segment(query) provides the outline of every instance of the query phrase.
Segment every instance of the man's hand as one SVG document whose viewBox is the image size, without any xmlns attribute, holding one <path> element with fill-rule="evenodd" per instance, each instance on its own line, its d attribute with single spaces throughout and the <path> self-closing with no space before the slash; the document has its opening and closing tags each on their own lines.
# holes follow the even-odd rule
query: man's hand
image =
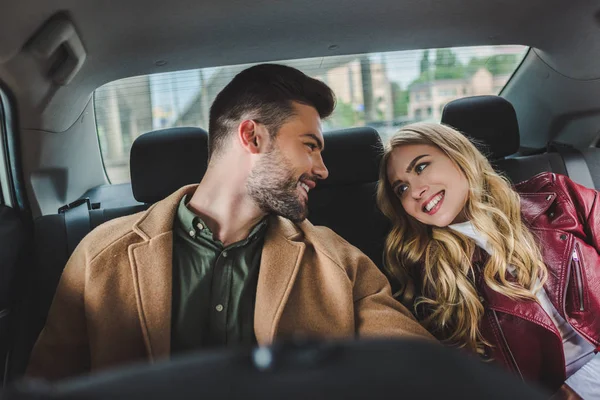
<svg viewBox="0 0 600 400">
<path fill-rule="evenodd" d="M 560 388 L 551 398 L 551 400 L 583 400 L 574 390 L 565 383 Z"/>
</svg>

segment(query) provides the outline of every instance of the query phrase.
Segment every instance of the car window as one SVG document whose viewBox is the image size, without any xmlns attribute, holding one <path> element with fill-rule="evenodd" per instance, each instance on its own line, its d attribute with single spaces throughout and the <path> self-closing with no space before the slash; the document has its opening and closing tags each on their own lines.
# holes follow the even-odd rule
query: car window
<svg viewBox="0 0 600 400">
<path fill-rule="evenodd" d="M 498 94 L 524 57 L 528 48 L 521 46 L 485 46 L 477 47 L 415 50 L 356 55 L 337 56 L 281 61 L 327 83 L 337 95 L 337 105 L 333 115 L 323 123 L 326 130 L 368 125 L 375 127 L 384 139 L 404 124 L 424 120 L 439 121 L 445 104 L 457 98 L 476 95 Z M 163 73 L 129 78 L 109 83 L 95 91 L 94 100 L 98 135 L 107 174 L 112 183 L 129 182 L 129 150 L 134 139 L 143 133 L 158 129 L 182 126 L 196 126 L 207 129 L 210 106 L 216 95 L 236 74 L 251 64 Z"/>
</svg>

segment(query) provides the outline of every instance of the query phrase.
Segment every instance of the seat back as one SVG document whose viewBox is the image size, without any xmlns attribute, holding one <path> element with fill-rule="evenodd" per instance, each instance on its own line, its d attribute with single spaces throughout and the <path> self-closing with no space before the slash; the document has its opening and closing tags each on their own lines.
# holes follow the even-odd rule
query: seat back
<svg viewBox="0 0 600 400">
<path fill-rule="evenodd" d="M 380 159 L 382 154 L 382 143 L 376 130 L 369 127 L 362 127 L 324 133 L 325 147 L 323 157 L 325 164 L 329 170 L 329 178 L 319 184 L 309 195 L 309 220 L 315 225 L 327 226 L 366 254 L 382 269 L 383 244 L 389 227 L 387 220 L 376 206 L 376 189 Z"/>
<path fill-rule="evenodd" d="M 543 151 L 538 154 L 530 155 L 519 155 L 520 134 L 516 113 L 511 103 L 498 96 L 475 96 L 455 100 L 447 104 L 443 111 L 441 122 L 456 128 L 474 141 L 498 171 L 504 173 L 514 184 L 528 179 L 542 172 L 552 172 L 569 176 L 566 161 L 560 152 Z M 586 148 L 578 151 L 581 162 L 587 166 L 591 174 L 594 187 L 600 190 L 600 149 L 594 148 Z M 570 176 L 573 180 L 578 181 L 578 177 Z"/>
<path fill-rule="evenodd" d="M 16 292 L 20 286 L 16 284 L 16 278 L 20 268 L 24 262 L 25 250 L 27 245 L 25 224 L 21 220 L 16 211 L 3 205 L 0 205 L 0 364 L 0 377 L 4 377 L 4 372 L 5 360 L 8 355 L 11 340 L 10 333 L 12 329 L 12 325 L 14 309 L 15 304 L 14 299 Z M 1 387 L 3 380 L 0 380 Z"/>
<path fill-rule="evenodd" d="M 206 169 L 208 133 L 201 128 L 173 128 L 146 133 L 137 138 L 131 148 L 131 159 L 132 195 L 140 204 L 124 207 L 104 208 L 101 199 L 92 199 L 93 203 L 100 201 L 100 208 L 89 211 L 91 230 L 109 220 L 143 211 L 153 203 L 167 196 L 183 185 L 199 182 L 202 178 Z M 68 247 L 67 230 L 64 213 L 41 216 L 34 221 L 34 238 L 33 267 L 22 298 L 22 310 L 15 322 L 15 334 L 11 348 L 11 356 L 7 372 L 9 380 L 17 378 L 25 372 L 31 351 L 44 324 L 63 270 L 71 254 Z M 87 193 L 105 192 L 111 195 L 116 191 L 106 189 Z M 120 184 L 117 193 L 123 194 L 127 188 Z M 116 199 L 110 199 L 107 203 L 120 204 Z M 129 204 L 131 194 L 127 194 Z"/>
</svg>

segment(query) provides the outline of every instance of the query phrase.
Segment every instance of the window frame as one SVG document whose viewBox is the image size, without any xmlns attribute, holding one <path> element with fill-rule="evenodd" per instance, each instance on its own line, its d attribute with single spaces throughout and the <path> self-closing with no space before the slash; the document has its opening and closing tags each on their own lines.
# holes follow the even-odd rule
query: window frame
<svg viewBox="0 0 600 400">
<path fill-rule="evenodd" d="M 4 83 L 0 81 L 0 203 L 30 215 L 30 209 L 28 200 L 26 194 L 22 170 L 20 147 L 20 139 L 18 132 L 16 103 L 13 96 Z"/>
</svg>

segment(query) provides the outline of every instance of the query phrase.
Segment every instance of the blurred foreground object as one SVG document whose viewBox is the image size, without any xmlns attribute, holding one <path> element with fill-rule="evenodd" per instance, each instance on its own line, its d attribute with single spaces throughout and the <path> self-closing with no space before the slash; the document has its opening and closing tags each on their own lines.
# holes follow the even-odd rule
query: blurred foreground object
<svg viewBox="0 0 600 400">
<path fill-rule="evenodd" d="M 462 353 L 433 344 L 415 341 L 374 341 L 282 343 L 269 348 L 245 349 L 201 352 L 153 365 L 140 365 L 117 369 L 87 377 L 65 381 L 54 385 L 24 380 L 5 394 L 4 399 L 129 399 L 133 398 L 156 399 L 197 399 L 203 396 L 213 399 L 259 398 L 264 399 L 329 399 L 367 398 L 372 399 L 393 397 L 415 399 L 547 399 L 547 396 L 505 372 Z"/>
</svg>

